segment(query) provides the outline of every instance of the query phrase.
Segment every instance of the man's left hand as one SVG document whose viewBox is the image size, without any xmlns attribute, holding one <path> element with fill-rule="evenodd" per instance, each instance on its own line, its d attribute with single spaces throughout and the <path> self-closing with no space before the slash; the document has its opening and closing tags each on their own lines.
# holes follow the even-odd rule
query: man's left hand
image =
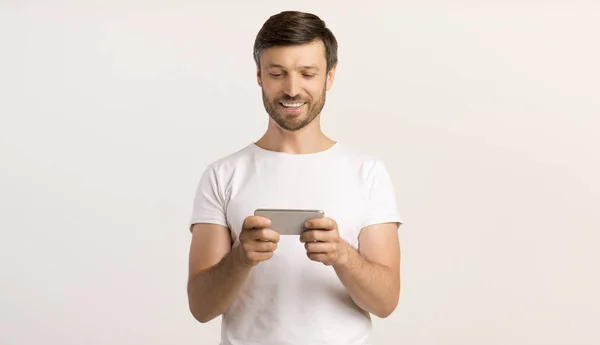
<svg viewBox="0 0 600 345">
<path fill-rule="evenodd" d="M 315 218 L 306 222 L 305 227 L 308 229 L 300 235 L 300 241 L 305 244 L 307 255 L 311 260 L 323 263 L 328 266 L 335 265 L 342 265 L 348 262 L 348 245 L 339 235 L 337 223 L 332 218 Z"/>
</svg>

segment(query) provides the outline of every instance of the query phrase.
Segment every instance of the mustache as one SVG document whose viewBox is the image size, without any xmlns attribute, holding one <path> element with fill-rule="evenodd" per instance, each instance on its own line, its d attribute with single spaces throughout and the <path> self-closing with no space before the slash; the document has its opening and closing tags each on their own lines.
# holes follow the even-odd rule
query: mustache
<svg viewBox="0 0 600 345">
<path fill-rule="evenodd" d="M 307 102 L 307 100 L 306 100 L 301 97 L 285 97 L 283 98 L 279 98 L 279 102 L 293 103 L 296 102 Z"/>
</svg>

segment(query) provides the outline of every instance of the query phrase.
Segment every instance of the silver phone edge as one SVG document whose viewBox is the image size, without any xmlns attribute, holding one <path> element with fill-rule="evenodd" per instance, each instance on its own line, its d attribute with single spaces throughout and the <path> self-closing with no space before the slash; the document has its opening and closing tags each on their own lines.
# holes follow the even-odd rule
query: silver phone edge
<svg viewBox="0 0 600 345">
<path fill-rule="evenodd" d="M 255 217 L 258 213 L 263 212 L 269 212 L 294 213 L 317 213 L 323 216 L 325 214 L 323 210 L 313 209 L 275 209 L 259 208 L 254 211 L 254 213 Z"/>
</svg>

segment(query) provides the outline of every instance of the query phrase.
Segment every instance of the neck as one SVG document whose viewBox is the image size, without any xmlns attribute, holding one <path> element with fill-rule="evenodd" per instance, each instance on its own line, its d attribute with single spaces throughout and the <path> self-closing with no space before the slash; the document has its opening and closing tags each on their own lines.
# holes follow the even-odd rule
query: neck
<svg viewBox="0 0 600 345">
<path fill-rule="evenodd" d="M 272 151 L 296 154 L 307 154 L 320 152 L 331 148 L 336 142 L 329 138 L 322 132 L 320 125 L 320 114 L 307 126 L 297 131 L 289 131 L 282 129 L 270 118 L 266 133 L 254 144 L 264 149 Z"/>
</svg>

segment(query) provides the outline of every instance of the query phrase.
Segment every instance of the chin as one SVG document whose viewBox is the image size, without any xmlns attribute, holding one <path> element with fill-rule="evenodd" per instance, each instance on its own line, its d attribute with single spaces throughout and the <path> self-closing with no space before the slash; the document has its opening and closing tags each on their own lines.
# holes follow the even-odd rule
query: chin
<svg viewBox="0 0 600 345">
<path fill-rule="evenodd" d="M 308 125 L 308 123 L 304 123 L 304 121 L 295 121 L 291 122 L 287 121 L 282 122 L 276 121 L 279 127 L 287 131 L 296 131 L 300 130 Z"/>
</svg>

